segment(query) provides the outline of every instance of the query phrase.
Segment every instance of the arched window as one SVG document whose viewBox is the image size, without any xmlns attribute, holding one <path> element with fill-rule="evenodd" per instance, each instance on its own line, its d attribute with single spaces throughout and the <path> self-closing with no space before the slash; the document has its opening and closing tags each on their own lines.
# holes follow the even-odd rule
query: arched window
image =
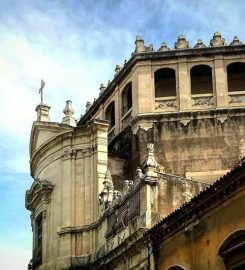
<svg viewBox="0 0 245 270">
<path fill-rule="evenodd" d="M 230 235 L 227 239 L 225 239 L 219 249 L 218 253 L 224 260 L 225 265 L 226 263 L 226 269 L 229 270 L 241 270 L 245 269 L 245 230 L 238 230 Z"/>
<path fill-rule="evenodd" d="M 124 115 L 128 110 L 132 108 L 132 84 L 131 82 L 127 84 L 122 92 L 121 99 L 122 97 L 122 115 Z"/>
<path fill-rule="evenodd" d="M 106 120 L 110 121 L 109 122 L 109 129 L 111 129 L 115 124 L 115 105 L 114 101 L 110 103 L 106 110 L 105 115 Z"/>
<path fill-rule="evenodd" d="M 164 68 L 157 70 L 154 75 L 155 87 L 155 97 L 165 97 L 176 96 L 176 83 L 175 70 L 170 68 Z"/>
<path fill-rule="evenodd" d="M 229 92 L 240 91 L 245 91 L 245 63 L 238 62 L 236 63 L 228 64 L 227 69 L 228 86 L 228 90 Z"/>
<path fill-rule="evenodd" d="M 212 68 L 206 65 L 199 65 L 192 67 L 190 72 L 191 78 L 191 94 L 193 95 L 198 94 L 202 94 L 213 93 L 212 73 Z"/>
</svg>

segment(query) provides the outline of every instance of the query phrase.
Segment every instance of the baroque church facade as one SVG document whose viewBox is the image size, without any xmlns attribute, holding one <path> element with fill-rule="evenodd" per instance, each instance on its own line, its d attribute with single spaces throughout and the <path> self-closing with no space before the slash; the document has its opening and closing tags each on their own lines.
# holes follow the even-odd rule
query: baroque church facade
<svg viewBox="0 0 245 270">
<path fill-rule="evenodd" d="M 194 47 L 190 47 L 184 36 L 180 35 L 174 45 L 174 49 L 169 49 L 166 43 L 162 43 L 158 50 L 154 50 L 152 45 L 146 46 L 142 37 L 136 36 L 135 50 L 130 59 L 122 66 L 116 65 L 114 79 L 109 81 L 107 86 L 101 85 L 99 96 L 93 103 L 87 102 L 85 113 L 77 122 L 73 116 L 72 102 L 67 100 L 62 123 L 50 122 L 49 113 L 50 107 L 42 102 L 37 107 L 37 120 L 33 122 L 30 141 L 30 168 L 33 182 L 26 194 L 25 203 L 27 209 L 31 211 L 31 222 L 33 234 L 33 254 L 28 268 L 34 270 L 103 269 L 120 270 L 129 269 L 184 270 L 230 269 L 237 270 L 245 269 L 245 164 L 243 160 L 245 153 L 245 45 L 236 37 L 227 45 L 219 32 L 215 32 L 208 47 L 199 39 Z"/>
</svg>

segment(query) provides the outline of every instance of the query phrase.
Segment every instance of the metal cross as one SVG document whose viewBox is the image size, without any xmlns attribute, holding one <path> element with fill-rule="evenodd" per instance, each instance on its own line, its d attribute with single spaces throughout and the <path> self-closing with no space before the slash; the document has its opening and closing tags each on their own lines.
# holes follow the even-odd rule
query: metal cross
<svg viewBox="0 0 245 270">
<path fill-rule="evenodd" d="M 43 103 L 43 88 L 45 87 L 45 83 L 42 79 L 41 82 L 41 86 L 39 90 L 39 93 L 41 93 L 41 103 Z"/>
</svg>

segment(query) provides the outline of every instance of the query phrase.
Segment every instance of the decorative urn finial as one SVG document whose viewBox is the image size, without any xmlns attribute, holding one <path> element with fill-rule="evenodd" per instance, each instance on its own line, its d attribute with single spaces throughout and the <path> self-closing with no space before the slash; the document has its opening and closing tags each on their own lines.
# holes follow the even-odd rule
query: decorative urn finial
<svg viewBox="0 0 245 270">
<path fill-rule="evenodd" d="M 239 39 L 237 36 L 234 36 L 233 40 L 230 44 L 231 46 L 242 45 L 243 44 Z"/>
<path fill-rule="evenodd" d="M 158 51 L 168 51 L 171 49 L 168 48 L 166 43 L 164 41 L 163 43 L 162 41 L 161 46 Z"/>
<path fill-rule="evenodd" d="M 221 35 L 217 30 L 214 34 L 213 39 L 210 40 L 210 46 L 212 47 L 216 47 L 223 46 L 225 45 L 225 41 L 224 37 L 223 39 Z"/>
<path fill-rule="evenodd" d="M 149 143 L 146 148 L 147 153 L 146 156 L 145 161 L 143 163 L 142 167 L 145 172 L 145 176 L 148 177 L 157 177 L 156 169 L 158 165 L 155 159 L 154 154 L 154 144 L 150 143 Z"/>
<path fill-rule="evenodd" d="M 184 36 L 185 35 L 180 35 L 179 37 L 178 35 L 178 39 L 177 42 L 174 43 L 175 49 L 185 49 L 189 48 L 189 43 Z"/>
<path fill-rule="evenodd" d="M 196 45 L 195 44 L 194 48 L 206 48 L 207 46 L 203 43 L 202 39 L 198 39 Z"/>
<path fill-rule="evenodd" d="M 146 50 L 144 45 L 144 41 L 142 37 L 138 35 L 136 36 L 135 45 L 136 43 L 135 53 L 145 52 Z"/>
<path fill-rule="evenodd" d="M 64 124 L 72 126 L 76 126 L 76 121 L 73 116 L 74 114 L 74 110 L 72 106 L 72 102 L 71 100 L 67 100 L 66 103 L 66 105 L 63 111 L 63 112 L 65 115 L 62 120 L 62 124 Z"/>
</svg>

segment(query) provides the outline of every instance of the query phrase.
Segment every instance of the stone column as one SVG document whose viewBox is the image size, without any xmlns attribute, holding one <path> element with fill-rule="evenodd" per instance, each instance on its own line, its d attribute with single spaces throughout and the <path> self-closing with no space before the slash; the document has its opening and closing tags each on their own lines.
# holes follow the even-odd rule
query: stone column
<svg viewBox="0 0 245 270">
<path fill-rule="evenodd" d="M 191 93 L 189 77 L 188 68 L 187 62 L 180 62 L 178 66 L 178 78 L 175 79 L 178 79 L 178 89 L 179 91 L 177 93 L 179 100 L 179 110 L 181 111 L 190 109 L 191 101 Z"/>
<path fill-rule="evenodd" d="M 228 103 L 228 97 L 227 80 L 227 76 L 224 65 L 224 62 L 222 58 L 218 59 L 215 59 L 214 62 L 215 74 L 215 78 L 213 78 L 215 81 L 216 98 L 217 102 L 217 107 L 219 108 L 226 107 Z"/>
</svg>

